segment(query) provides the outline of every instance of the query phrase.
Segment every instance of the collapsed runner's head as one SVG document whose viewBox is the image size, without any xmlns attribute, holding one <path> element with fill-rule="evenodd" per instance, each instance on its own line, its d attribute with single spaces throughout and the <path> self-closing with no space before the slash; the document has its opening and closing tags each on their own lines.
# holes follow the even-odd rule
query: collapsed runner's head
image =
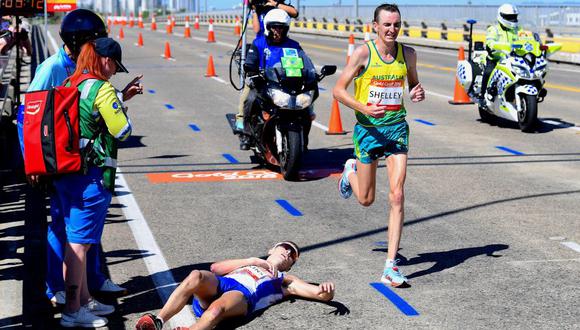
<svg viewBox="0 0 580 330">
<path fill-rule="evenodd" d="M 300 255 L 300 251 L 298 245 L 291 241 L 283 241 L 275 244 L 268 252 L 269 255 L 266 261 L 275 266 L 278 271 L 286 271 L 290 270 L 292 266 L 296 263 Z"/>
<path fill-rule="evenodd" d="M 76 59 L 79 55 L 84 44 L 89 41 L 108 36 L 106 24 L 100 16 L 90 10 L 84 9 L 76 9 L 67 14 L 62 21 L 59 33 L 62 40 L 70 52 L 71 58 L 76 61 Z"/>
<path fill-rule="evenodd" d="M 264 18 L 264 26 L 265 30 L 264 34 L 269 41 L 275 43 L 280 43 L 284 41 L 287 37 L 290 25 L 291 18 L 284 10 L 280 9 L 273 9 L 268 12 Z"/>
</svg>

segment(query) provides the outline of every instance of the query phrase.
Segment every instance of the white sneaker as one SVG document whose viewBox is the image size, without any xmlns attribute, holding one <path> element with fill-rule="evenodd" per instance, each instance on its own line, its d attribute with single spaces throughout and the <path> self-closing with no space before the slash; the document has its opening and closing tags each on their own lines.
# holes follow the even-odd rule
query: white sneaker
<svg viewBox="0 0 580 330">
<path fill-rule="evenodd" d="M 66 302 L 66 296 L 64 291 L 59 291 L 50 299 L 53 304 L 60 305 L 64 305 Z"/>
<path fill-rule="evenodd" d="M 116 284 L 109 279 L 106 279 L 99 290 L 99 291 L 103 292 L 114 293 L 126 293 L 126 289 Z"/>
<path fill-rule="evenodd" d="M 91 313 L 84 307 L 80 307 L 80 309 L 76 312 L 71 314 L 63 312 L 60 324 L 63 327 L 68 327 L 66 328 L 75 327 L 94 328 L 101 327 L 105 326 L 108 322 L 107 318 L 97 316 Z"/>
<path fill-rule="evenodd" d="M 100 302 L 93 298 L 87 303 L 87 304 L 82 307 L 84 307 L 91 313 L 95 315 L 100 316 L 108 315 L 114 312 L 115 311 L 115 307 L 111 305 L 107 305 Z"/>
</svg>

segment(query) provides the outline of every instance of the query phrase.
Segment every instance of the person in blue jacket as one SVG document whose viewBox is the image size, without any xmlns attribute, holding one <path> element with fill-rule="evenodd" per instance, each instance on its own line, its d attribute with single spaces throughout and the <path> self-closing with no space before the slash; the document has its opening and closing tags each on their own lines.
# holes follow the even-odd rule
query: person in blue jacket
<svg viewBox="0 0 580 330">
<path fill-rule="evenodd" d="M 288 33 L 291 19 L 287 12 L 281 9 L 273 9 L 268 12 L 264 18 L 264 38 L 255 38 L 248 52 L 244 68 L 250 90 L 249 94 L 244 103 L 244 116 L 245 120 L 249 119 L 251 115 L 252 106 L 255 100 L 258 87 L 263 81 L 259 74 L 263 69 L 281 67 L 281 58 L 287 56 L 298 57 L 302 58 L 304 65 L 304 69 L 311 74 L 315 73 L 314 65 L 306 55 L 298 42 L 288 37 Z M 311 120 L 314 120 L 315 116 L 312 106 L 309 109 Z M 305 137 L 307 137 L 310 129 L 310 121 L 305 128 Z M 241 143 L 247 142 L 247 135 L 240 135 Z M 247 123 L 243 124 L 247 127 Z"/>
<path fill-rule="evenodd" d="M 78 9 L 69 13 L 63 20 L 61 24 L 60 35 L 65 44 L 37 67 L 34 77 L 27 90 L 28 92 L 49 89 L 61 85 L 76 69 L 75 61 L 82 47 L 86 42 L 107 36 L 106 25 L 98 15 L 89 10 L 83 9 Z M 51 191 L 50 196 L 50 212 L 52 220 L 47 230 L 47 273 L 46 282 L 47 288 L 46 295 L 54 304 L 64 304 L 65 300 L 63 271 L 64 247 L 66 236 L 64 219 L 59 206 L 58 196 Z M 89 250 L 87 257 L 87 272 L 90 290 L 119 294 L 127 291 L 113 282 L 101 272 L 100 248 L 96 246 Z M 23 113 L 20 106 L 18 117 L 18 131 L 22 153 L 24 148 L 22 128 Z M 124 91 L 125 100 L 131 97 L 137 92 L 139 87 L 132 82 Z M 38 184 L 39 176 L 32 176 L 28 179 L 33 184 Z"/>
</svg>

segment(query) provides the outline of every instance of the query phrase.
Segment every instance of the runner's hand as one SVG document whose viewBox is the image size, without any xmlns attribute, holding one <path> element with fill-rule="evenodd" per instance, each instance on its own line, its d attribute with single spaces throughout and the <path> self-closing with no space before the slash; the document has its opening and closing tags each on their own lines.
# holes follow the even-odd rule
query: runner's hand
<svg viewBox="0 0 580 330">
<path fill-rule="evenodd" d="M 139 81 L 143 78 L 142 74 L 133 79 L 122 91 L 123 95 L 123 101 L 127 101 L 137 94 L 143 94 L 143 85 Z"/>
<path fill-rule="evenodd" d="M 366 106 L 363 111 L 363 113 L 369 116 L 376 118 L 383 118 L 386 112 L 386 108 L 384 106 L 380 106 L 371 104 L 371 105 Z"/>
<path fill-rule="evenodd" d="M 330 282 L 324 282 L 320 284 L 319 283 L 319 287 L 320 293 L 334 293 L 335 289 L 335 287 L 334 283 Z"/>
<path fill-rule="evenodd" d="M 425 98 L 425 91 L 420 83 L 419 83 L 411 90 L 410 95 L 411 100 L 416 103 L 417 102 L 423 101 Z"/>
</svg>

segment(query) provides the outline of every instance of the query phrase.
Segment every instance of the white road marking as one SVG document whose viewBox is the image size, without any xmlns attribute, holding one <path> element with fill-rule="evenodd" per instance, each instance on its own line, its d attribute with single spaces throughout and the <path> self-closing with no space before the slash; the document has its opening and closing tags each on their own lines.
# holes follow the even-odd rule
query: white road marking
<svg viewBox="0 0 580 330">
<path fill-rule="evenodd" d="M 129 219 L 128 224 L 133 234 L 135 240 L 139 249 L 152 255 L 142 258 L 150 274 L 159 296 L 164 304 L 167 301 L 173 290 L 177 285 L 168 266 L 163 254 L 156 241 L 124 177 L 119 167 L 117 174 L 117 183 L 119 186 L 117 199 L 119 203 L 125 206 L 122 210 L 126 219 Z M 189 306 L 186 306 L 177 314 L 167 322 L 170 328 L 174 328 L 180 326 L 190 326 L 195 323 L 195 319 L 190 311 Z"/>
<path fill-rule="evenodd" d="M 450 100 L 452 99 L 452 97 L 442 94 L 441 94 L 427 90 L 425 90 L 425 92 L 426 94 L 447 99 Z"/>
<path fill-rule="evenodd" d="M 566 241 L 568 242 L 561 242 L 561 244 L 575 251 L 580 253 L 580 244 L 570 241 Z"/>
<path fill-rule="evenodd" d="M 580 131 L 580 127 L 572 126 L 568 126 L 565 124 L 557 121 L 549 120 L 540 120 L 544 123 L 550 124 L 556 126 L 561 127 L 565 129 L 570 129 L 578 131 Z"/>
<path fill-rule="evenodd" d="M 224 84 L 228 84 L 226 81 L 218 77 L 212 76 L 214 77 L 210 77 L 213 79 L 219 82 Z"/>
<path fill-rule="evenodd" d="M 523 263 L 523 264 L 528 263 L 534 263 L 553 262 L 561 262 L 572 261 L 576 261 L 580 262 L 580 258 L 574 258 L 570 259 L 556 259 L 538 260 L 534 260 L 514 261 L 510 261 L 506 263 L 512 264 L 516 264 Z"/>
<path fill-rule="evenodd" d="M 328 127 L 321 124 L 315 120 L 315 121 L 312 122 L 312 125 L 326 132 L 329 128 Z"/>
</svg>

